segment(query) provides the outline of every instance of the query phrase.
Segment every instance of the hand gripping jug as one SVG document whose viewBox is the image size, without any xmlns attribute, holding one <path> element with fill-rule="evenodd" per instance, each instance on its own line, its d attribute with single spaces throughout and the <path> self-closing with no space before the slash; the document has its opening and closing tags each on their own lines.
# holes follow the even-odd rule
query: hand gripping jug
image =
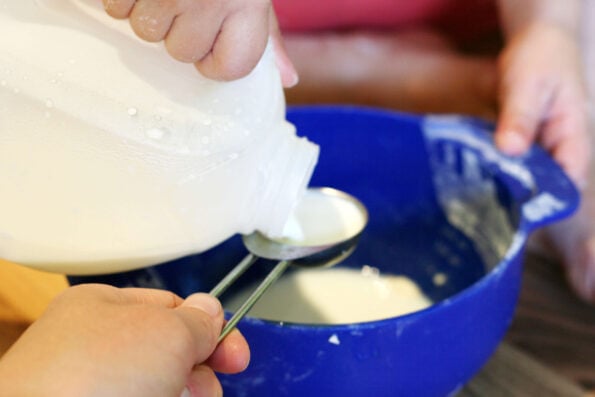
<svg viewBox="0 0 595 397">
<path fill-rule="evenodd" d="M 295 128 L 285 120 L 285 101 L 272 50 L 268 48 L 255 70 L 245 78 L 231 82 L 214 82 L 199 75 L 192 65 L 180 63 L 170 58 L 160 44 L 146 43 L 135 37 L 127 23 L 108 17 L 97 0 L 0 0 L 0 257 L 27 266 L 70 274 L 97 274 L 128 270 L 158 263 L 209 249 L 236 233 L 249 233 L 255 230 L 278 236 L 293 206 L 307 185 L 318 155 L 318 147 L 295 134 Z"/>
</svg>

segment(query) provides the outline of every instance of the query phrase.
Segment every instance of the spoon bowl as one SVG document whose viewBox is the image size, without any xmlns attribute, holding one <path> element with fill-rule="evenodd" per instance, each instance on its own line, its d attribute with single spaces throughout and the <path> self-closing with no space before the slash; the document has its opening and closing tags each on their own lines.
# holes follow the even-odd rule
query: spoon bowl
<svg viewBox="0 0 595 397">
<path fill-rule="evenodd" d="M 357 198 L 339 190 L 325 187 L 308 189 L 305 196 L 301 199 L 287 225 L 294 227 L 286 233 L 288 237 L 278 238 L 270 238 L 258 232 L 243 236 L 243 243 L 250 253 L 217 284 L 209 293 L 217 298 L 230 286 L 259 258 L 279 260 L 277 264 L 228 321 L 219 338 L 221 341 L 248 312 L 269 287 L 281 276 L 290 265 L 305 267 L 328 267 L 339 263 L 354 251 L 360 236 L 368 221 L 368 213 L 365 207 Z M 320 226 L 325 221 L 324 227 Z"/>
<path fill-rule="evenodd" d="M 343 211 L 336 211 L 331 215 L 332 208 L 325 211 L 329 219 L 317 219 L 316 222 L 330 222 L 336 225 L 348 222 L 350 227 L 336 232 L 331 236 L 320 236 L 324 240 L 324 244 L 319 244 L 317 239 L 306 239 L 306 242 L 288 238 L 282 238 L 278 239 L 270 238 L 258 232 L 243 236 L 243 242 L 246 248 L 253 254 L 261 258 L 276 260 L 290 260 L 292 265 L 303 267 L 329 267 L 338 263 L 350 255 L 355 248 L 363 230 L 368 221 L 368 212 L 364 205 L 355 197 L 339 190 L 326 187 L 320 188 L 309 188 L 307 192 L 310 196 L 316 195 L 330 203 L 343 203 Z M 295 213 L 306 213 L 312 208 L 305 205 L 300 209 L 299 203 Z"/>
<path fill-rule="evenodd" d="M 259 232 L 256 232 L 242 237 L 245 247 L 253 254 L 264 259 L 285 260 L 291 261 L 291 265 L 302 267 L 330 267 L 340 262 L 349 256 L 355 248 L 359 239 L 359 234 L 347 239 L 334 244 L 319 246 L 293 246 L 278 242 L 267 237 Z"/>
</svg>

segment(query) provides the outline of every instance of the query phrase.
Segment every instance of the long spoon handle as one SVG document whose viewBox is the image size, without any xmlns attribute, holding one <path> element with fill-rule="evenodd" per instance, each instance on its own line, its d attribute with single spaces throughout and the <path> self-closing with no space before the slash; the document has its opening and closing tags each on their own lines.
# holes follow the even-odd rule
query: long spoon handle
<svg viewBox="0 0 595 397">
<path fill-rule="evenodd" d="M 228 287 L 232 284 L 258 259 L 255 255 L 250 253 L 251 254 L 246 255 L 243 260 L 230 271 L 209 293 L 211 296 L 218 297 L 226 291 Z"/>
<path fill-rule="evenodd" d="M 279 278 L 290 265 L 291 261 L 280 261 L 271 271 L 234 314 L 227 323 L 220 334 L 218 341 L 219 342 L 229 334 L 234 329 L 237 324 L 247 313 L 254 305 L 268 288 Z"/>
</svg>

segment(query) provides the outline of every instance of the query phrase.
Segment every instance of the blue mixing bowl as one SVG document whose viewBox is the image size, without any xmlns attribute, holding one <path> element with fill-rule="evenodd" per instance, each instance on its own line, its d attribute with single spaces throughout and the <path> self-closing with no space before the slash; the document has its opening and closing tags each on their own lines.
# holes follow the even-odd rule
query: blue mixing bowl
<svg viewBox="0 0 595 397">
<path fill-rule="evenodd" d="M 360 268 L 364 263 L 376 267 L 383 273 L 405 275 L 415 280 L 435 304 L 427 309 L 407 315 L 369 322 L 343 325 L 315 325 L 280 323 L 247 317 L 238 324 L 252 348 L 251 366 L 240 375 L 220 375 L 226 397 L 307 396 L 414 396 L 451 396 L 478 371 L 499 344 L 512 318 L 520 287 L 523 250 L 529 234 L 535 228 L 568 216 L 578 205 L 578 193 L 564 173 L 541 149 L 534 147 L 522 158 L 505 157 L 494 148 L 491 137 L 492 125 L 476 119 L 435 116 L 421 117 L 365 108 L 343 107 L 305 107 L 289 109 L 288 116 L 300 133 L 321 145 L 321 155 L 311 185 L 338 188 L 358 197 L 369 209 L 370 221 L 355 252 L 340 266 Z M 240 238 L 234 238 L 208 252 L 148 269 L 100 277 L 73 277 L 70 282 L 100 281 L 117 285 L 168 288 L 184 296 L 196 291 L 207 291 L 245 255 Z M 263 260 L 244 276 L 238 286 L 260 280 L 269 269 Z M 437 273 L 442 281 L 435 283 Z"/>
</svg>

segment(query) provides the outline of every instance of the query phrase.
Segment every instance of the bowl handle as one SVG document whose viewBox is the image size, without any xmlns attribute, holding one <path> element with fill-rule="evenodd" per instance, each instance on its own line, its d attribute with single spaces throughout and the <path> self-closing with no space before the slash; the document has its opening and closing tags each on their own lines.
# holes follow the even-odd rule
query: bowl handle
<svg viewBox="0 0 595 397">
<path fill-rule="evenodd" d="M 522 206 L 522 216 L 530 230 L 561 220 L 569 216 L 578 209 L 580 201 L 580 194 L 577 188 L 558 163 L 554 160 L 540 146 L 533 146 L 526 154 L 519 159 L 533 177 L 533 194 Z"/>
<path fill-rule="evenodd" d="M 542 226 L 562 219 L 572 214 L 579 207 L 579 191 L 562 169 L 541 147 L 534 145 L 522 156 L 508 156 L 498 150 L 493 141 L 494 124 L 477 118 L 445 115 L 424 117 L 422 127 L 428 146 L 436 146 L 436 142 L 453 144 L 464 150 L 474 151 L 487 166 L 492 174 L 504 184 L 521 207 L 522 226 L 528 232 Z"/>
</svg>

